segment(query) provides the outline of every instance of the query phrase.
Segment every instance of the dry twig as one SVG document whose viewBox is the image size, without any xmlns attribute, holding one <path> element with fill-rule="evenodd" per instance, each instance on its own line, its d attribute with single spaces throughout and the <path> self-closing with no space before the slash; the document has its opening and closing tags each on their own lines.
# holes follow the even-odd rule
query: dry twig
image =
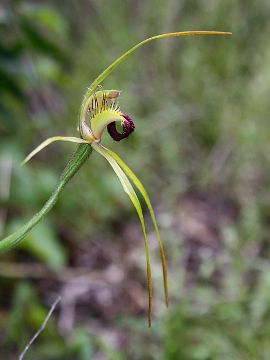
<svg viewBox="0 0 270 360">
<path fill-rule="evenodd" d="M 36 332 L 24 349 L 19 358 L 19 360 L 23 360 L 24 357 L 26 353 L 29 349 L 30 347 L 40 334 L 43 331 L 47 324 L 53 312 L 57 305 L 61 300 L 61 298 L 59 295 L 52 305 L 47 315 L 38 331 Z"/>
</svg>

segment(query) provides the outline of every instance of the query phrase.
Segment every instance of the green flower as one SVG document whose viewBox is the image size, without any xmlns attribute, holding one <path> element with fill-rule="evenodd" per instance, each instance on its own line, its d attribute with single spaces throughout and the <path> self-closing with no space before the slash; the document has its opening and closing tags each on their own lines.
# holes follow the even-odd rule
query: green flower
<svg viewBox="0 0 270 360">
<path fill-rule="evenodd" d="M 231 34 L 227 32 L 205 31 L 185 31 L 158 35 L 147 39 L 141 42 L 130 49 L 115 61 L 94 80 L 85 95 L 82 104 L 79 118 L 78 129 L 80 137 L 71 137 L 55 136 L 48 139 L 43 142 L 26 157 L 23 164 L 27 162 L 36 154 L 51 143 L 57 141 L 66 141 L 79 143 L 85 145 L 79 147 L 77 151 L 66 167 L 54 191 L 42 209 L 37 213 L 33 217 L 26 225 L 0 242 L 0 252 L 10 249 L 19 243 L 27 234 L 47 213 L 54 205 L 58 199 L 61 192 L 65 185 L 78 170 L 85 161 L 91 152 L 90 148 L 93 149 L 105 158 L 112 167 L 120 182 L 135 208 L 141 224 L 145 247 L 147 279 L 148 281 L 148 323 L 151 327 L 152 309 L 152 283 L 148 241 L 145 226 L 144 218 L 141 205 L 133 186 L 134 185 L 143 198 L 148 208 L 157 237 L 160 253 L 163 273 L 163 277 L 165 304 L 168 306 L 168 294 L 166 261 L 163 247 L 155 215 L 148 195 L 143 185 L 139 179 L 117 154 L 103 146 L 101 142 L 102 135 L 106 127 L 114 140 L 118 141 L 130 135 L 134 130 L 134 124 L 130 117 L 122 112 L 118 104 L 118 99 L 120 95 L 120 91 L 116 90 L 100 90 L 99 87 L 102 82 L 125 58 L 147 42 L 157 39 L 172 37 L 196 35 L 222 34 L 226 35 Z M 121 134 L 116 127 L 116 122 L 120 123 L 122 127 Z"/>
<path fill-rule="evenodd" d="M 168 297 L 167 272 L 165 256 L 163 246 L 154 212 L 148 195 L 142 183 L 132 171 L 117 154 L 103 146 L 101 143 L 101 138 L 104 130 L 107 126 L 110 134 L 116 141 L 128 136 L 134 131 L 134 126 L 133 122 L 128 115 L 122 113 L 117 102 L 120 92 L 116 90 L 106 90 L 102 91 L 98 91 L 89 96 L 89 100 L 87 103 L 87 110 L 81 120 L 78 127 L 81 138 L 67 137 L 56 136 L 48 139 L 31 152 L 23 162 L 23 165 L 28 161 L 38 152 L 50 143 L 54 141 L 69 141 L 81 143 L 81 142 L 89 144 L 96 151 L 106 159 L 113 169 L 119 180 L 124 190 L 129 197 L 136 210 L 141 223 L 145 246 L 146 262 L 146 267 L 148 283 L 149 304 L 148 305 L 148 323 L 151 327 L 152 307 L 152 281 L 148 242 L 142 208 L 139 200 L 133 186 L 134 185 L 141 194 L 149 210 L 150 214 L 156 233 L 160 251 L 163 273 L 163 278 L 165 302 L 168 307 Z M 120 122 L 123 128 L 123 133 L 120 133 L 114 128 L 109 127 L 116 122 Z"/>
</svg>

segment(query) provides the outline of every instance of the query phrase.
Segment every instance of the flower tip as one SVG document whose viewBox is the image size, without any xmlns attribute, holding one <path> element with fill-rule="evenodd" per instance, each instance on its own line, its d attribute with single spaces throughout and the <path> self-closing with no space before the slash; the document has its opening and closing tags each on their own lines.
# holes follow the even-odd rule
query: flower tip
<svg viewBox="0 0 270 360">
<path fill-rule="evenodd" d="M 110 90 L 112 91 L 108 92 L 108 96 L 107 94 L 108 99 L 112 100 L 115 99 L 116 99 L 120 96 L 121 92 L 118 90 Z"/>
<path fill-rule="evenodd" d="M 134 123 L 130 117 L 126 114 L 122 114 L 123 120 L 122 125 L 123 129 L 122 133 L 117 130 L 116 126 L 116 122 L 114 122 L 110 123 L 107 127 L 108 132 L 112 138 L 116 141 L 119 141 L 127 137 L 134 131 L 135 127 Z"/>
<path fill-rule="evenodd" d="M 135 125 L 132 119 L 126 114 L 122 114 L 122 115 L 125 119 L 124 124 L 123 122 L 123 127 L 126 132 L 128 132 L 128 136 L 129 135 L 135 130 Z"/>
</svg>

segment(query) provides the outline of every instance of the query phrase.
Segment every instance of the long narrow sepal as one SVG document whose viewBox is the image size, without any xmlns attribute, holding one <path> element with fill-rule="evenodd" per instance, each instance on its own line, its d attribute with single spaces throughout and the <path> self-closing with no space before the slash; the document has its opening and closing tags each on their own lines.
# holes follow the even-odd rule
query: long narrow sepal
<svg viewBox="0 0 270 360">
<path fill-rule="evenodd" d="M 184 31 L 180 32 L 167 33 L 158 35 L 146 39 L 137 44 L 131 48 L 118 58 L 101 73 L 92 83 L 89 87 L 84 97 L 81 107 L 80 117 L 80 121 L 83 121 L 86 112 L 88 107 L 90 97 L 96 89 L 98 85 L 102 83 L 115 68 L 124 60 L 131 54 L 136 50 L 145 44 L 153 40 L 165 38 L 176 37 L 190 36 L 199 35 L 231 35 L 231 32 L 215 31 Z"/>
<path fill-rule="evenodd" d="M 22 161 L 21 165 L 23 165 L 27 163 L 31 158 L 43 149 L 52 143 L 56 141 L 62 141 L 78 143 L 89 143 L 89 142 L 80 138 L 74 137 L 55 136 L 50 138 L 49 138 L 41 143 L 38 147 L 37 147 Z"/>
<path fill-rule="evenodd" d="M 113 169 L 117 176 L 124 190 L 128 195 L 136 210 L 141 223 L 142 230 L 144 238 L 145 249 L 146 259 L 146 265 L 148 285 L 148 323 L 149 327 L 151 326 L 152 312 L 152 281 L 150 261 L 148 239 L 146 233 L 144 218 L 141 206 L 138 198 L 130 182 L 125 174 L 114 158 L 106 151 L 107 149 L 100 145 L 96 143 L 92 143 L 92 147 L 106 159 L 109 163 Z"/>
<path fill-rule="evenodd" d="M 119 165 L 128 177 L 132 180 L 134 184 L 140 192 L 144 199 L 147 206 L 154 226 L 158 241 L 161 259 L 162 265 L 164 290 L 165 302 L 168 307 L 168 295 L 167 274 L 167 270 L 165 254 L 159 231 L 153 208 L 149 197 L 145 188 L 139 179 L 123 160 L 115 153 L 111 150 L 106 148 L 103 145 L 103 148 Z"/>
</svg>

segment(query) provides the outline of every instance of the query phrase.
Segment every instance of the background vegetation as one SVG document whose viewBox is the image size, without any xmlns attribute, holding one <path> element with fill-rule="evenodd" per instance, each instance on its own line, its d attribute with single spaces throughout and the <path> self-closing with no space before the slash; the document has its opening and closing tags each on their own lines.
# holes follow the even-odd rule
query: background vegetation
<svg viewBox="0 0 270 360">
<path fill-rule="evenodd" d="M 269 31 L 270 2 L 266 0 L 225 1 L 181 0 L 139 1 L 131 0 L 93 1 L 81 0 L 43 1 L 5 0 L 0 5 L 0 230 L 1 238 L 33 214 L 44 203 L 75 146 L 70 144 L 55 144 L 39 155 L 26 167 L 18 166 L 25 154 L 47 137 L 58 134 L 75 135 L 79 105 L 86 87 L 108 64 L 132 45 L 148 36 L 163 32 L 189 30 L 224 30 L 233 32 L 233 37 L 205 37 L 165 40 L 149 44 L 128 60 L 103 84 L 107 88 L 122 89 L 121 108 L 135 120 L 136 134 L 118 144 L 106 136 L 105 143 L 120 154 L 140 177 L 151 195 L 165 244 L 169 268 L 170 308 L 166 310 L 162 301 L 162 279 L 155 234 L 150 236 L 155 287 L 153 327 L 149 330 L 146 322 L 147 298 L 143 243 L 138 220 L 134 211 L 106 162 L 94 154 L 67 188 L 61 200 L 47 218 L 34 230 L 20 248 L 0 257 L 0 359 L 15 359 L 41 324 L 52 302 L 60 293 L 62 301 L 45 330 L 27 354 L 27 359 L 65 360 L 138 359 L 228 360 L 269 359 L 270 345 L 270 254 L 269 239 L 270 217 L 270 126 L 269 117 L 270 65 Z"/>
</svg>

